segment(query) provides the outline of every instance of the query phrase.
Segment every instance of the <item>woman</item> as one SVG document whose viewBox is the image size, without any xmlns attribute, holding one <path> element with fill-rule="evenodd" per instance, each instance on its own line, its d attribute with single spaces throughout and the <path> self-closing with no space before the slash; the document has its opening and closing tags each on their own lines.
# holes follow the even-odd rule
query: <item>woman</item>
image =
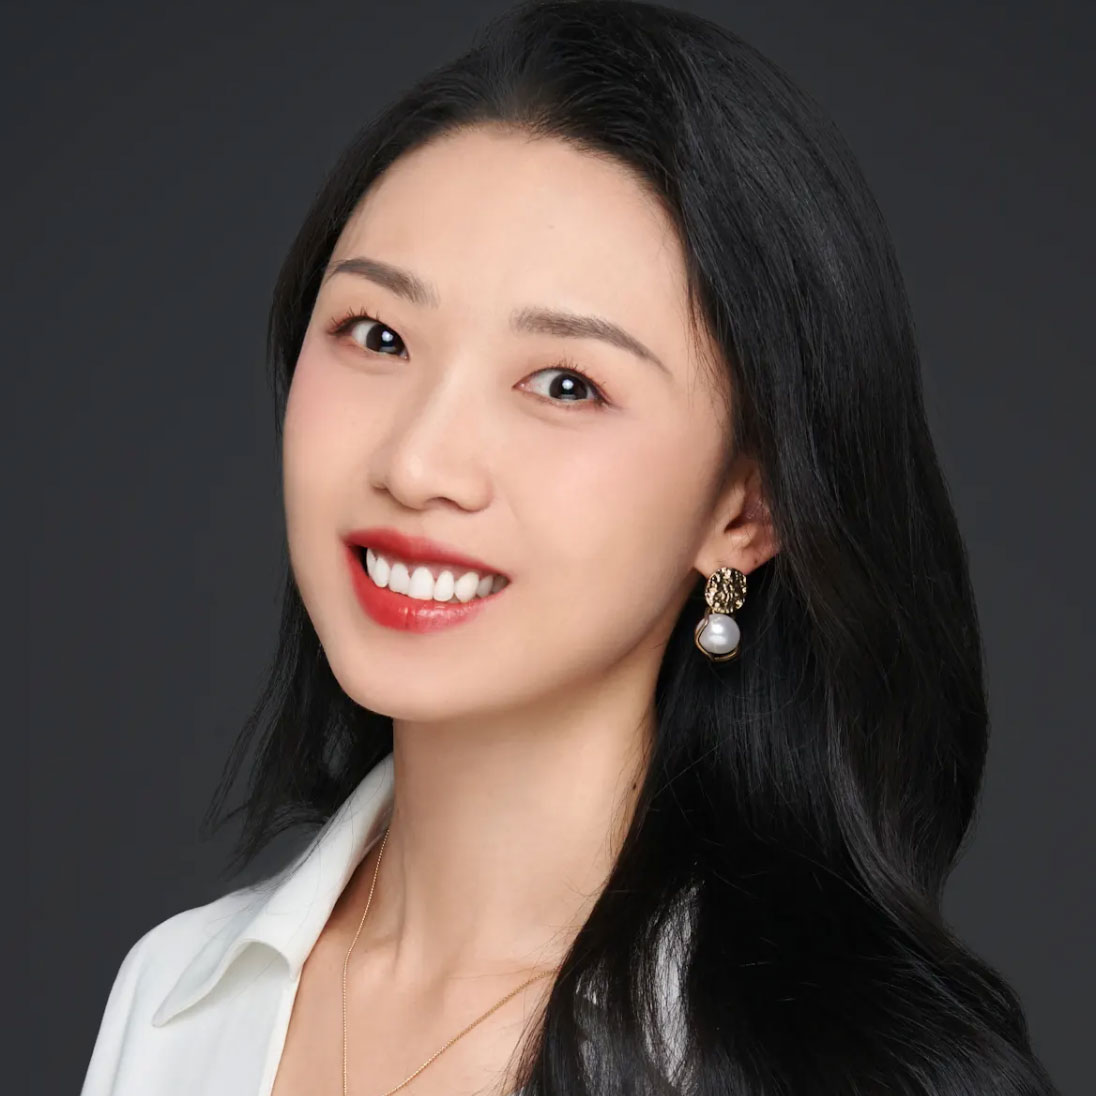
<svg viewBox="0 0 1096 1096">
<path fill-rule="evenodd" d="M 278 659 L 214 799 L 213 820 L 254 746 L 238 862 L 246 863 L 291 821 L 324 823 L 308 848 L 276 877 L 163 921 L 135 943 L 115 979 L 85 1083 L 85 1096 L 178 1093 L 508 1094 L 1051 1093 L 1013 990 L 948 931 L 939 899 L 974 810 L 988 739 L 981 645 L 965 552 L 926 424 L 910 312 L 886 228 L 855 161 L 829 119 L 775 67 L 733 34 L 694 16 L 643 3 L 550 1 L 517 6 L 489 25 L 473 49 L 420 82 L 354 139 L 313 204 L 278 277 L 270 323 L 290 562 Z"/>
</svg>

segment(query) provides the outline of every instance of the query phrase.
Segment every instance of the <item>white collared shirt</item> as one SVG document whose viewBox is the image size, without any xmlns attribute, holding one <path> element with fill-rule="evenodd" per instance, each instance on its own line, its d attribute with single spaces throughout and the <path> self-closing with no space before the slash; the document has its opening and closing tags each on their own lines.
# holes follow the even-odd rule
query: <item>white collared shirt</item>
<svg viewBox="0 0 1096 1096">
<path fill-rule="evenodd" d="M 382 834 L 390 813 L 393 788 L 393 758 L 390 753 L 367 774 L 295 860 L 271 879 L 232 892 L 204 905 L 181 912 L 154 926 L 132 946 L 120 966 L 109 995 L 80 1096 L 267 1096 L 273 1086 L 303 965 L 355 867 Z"/>
<path fill-rule="evenodd" d="M 366 775 L 298 857 L 273 878 L 232 892 L 207 904 L 178 913 L 150 929 L 128 950 L 110 991 L 80 1096 L 269 1096 L 279 1064 L 302 967 L 355 868 L 386 829 L 393 801 L 394 763 L 391 752 Z"/>
</svg>

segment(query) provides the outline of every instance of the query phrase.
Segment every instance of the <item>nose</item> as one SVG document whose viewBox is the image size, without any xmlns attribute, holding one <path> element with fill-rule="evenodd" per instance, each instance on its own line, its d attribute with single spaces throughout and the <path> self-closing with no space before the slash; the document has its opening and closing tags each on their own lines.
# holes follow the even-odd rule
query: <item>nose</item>
<svg viewBox="0 0 1096 1096">
<path fill-rule="evenodd" d="M 407 384 L 393 402 L 390 423 L 384 435 L 368 456 L 368 480 L 374 488 L 385 490 L 408 509 L 425 509 L 437 500 L 444 500 L 470 512 L 486 506 L 490 496 L 489 446 L 485 443 L 484 400 L 476 398 L 479 382 L 470 379 L 471 371 L 455 364 L 448 370 L 424 371 L 421 384 Z"/>
</svg>

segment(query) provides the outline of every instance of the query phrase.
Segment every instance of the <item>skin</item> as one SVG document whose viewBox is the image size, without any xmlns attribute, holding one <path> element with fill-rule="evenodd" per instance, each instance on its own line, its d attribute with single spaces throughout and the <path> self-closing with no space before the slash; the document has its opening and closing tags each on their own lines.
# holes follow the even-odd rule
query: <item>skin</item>
<svg viewBox="0 0 1096 1096">
<path fill-rule="evenodd" d="M 331 262 L 364 255 L 403 267 L 434 286 L 436 303 L 415 303 L 365 277 L 337 272 L 322 283 L 291 384 L 284 424 L 283 470 L 288 542 L 293 572 L 332 669 L 348 696 L 394 720 L 395 812 L 372 907 L 352 957 L 349 975 L 350 1091 L 383 1094 L 526 977 L 556 967 L 603 886 L 627 826 L 652 735 L 654 686 L 668 636 L 696 576 L 730 565 L 748 573 L 776 551 L 753 464 L 742 458 L 719 480 L 728 440 L 711 344 L 694 338 L 686 304 L 684 255 L 666 215 L 622 165 L 565 144 L 491 126 L 439 139 L 401 158 L 368 190 L 334 248 Z M 430 634 L 397 633 L 370 620 L 352 595 L 340 539 L 347 530 L 382 524 L 439 539 L 493 564 L 511 580 L 501 597 L 470 622 Z M 341 970 L 369 891 L 376 846 L 350 879 L 302 973 L 274 1095 L 341 1090 Z M 552 981 L 544 977 L 447 1050 L 407 1088 L 418 1096 L 509 1091 L 506 1069 L 525 1022 L 534 1018 Z M 666 368 L 597 339 L 511 331 L 509 313 L 527 305 L 606 317 L 643 342 Z M 338 336 L 328 330 L 352 309 L 376 317 Z"/>
</svg>

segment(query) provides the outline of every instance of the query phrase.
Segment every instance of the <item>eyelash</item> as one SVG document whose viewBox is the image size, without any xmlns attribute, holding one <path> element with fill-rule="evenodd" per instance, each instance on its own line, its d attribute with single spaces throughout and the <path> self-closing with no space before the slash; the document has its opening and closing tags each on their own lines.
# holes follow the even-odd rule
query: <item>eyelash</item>
<svg viewBox="0 0 1096 1096">
<path fill-rule="evenodd" d="M 569 410 L 580 408 L 584 406 L 601 411 L 610 405 L 603 392 L 602 385 L 597 380 L 578 368 L 570 359 L 565 357 L 554 365 L 544 368 L 574 374 L 590 387 L 594 398 L 590 400 L 575 401 L 557 400 L 540 397 L 553 405 L 562 406 Z M 327 328 L 327 334 L 333 336 L 342 335 L 356 323 L 363 322 L 371 322 L 378 323 L 394 331 L 376 312 L 370 314 L 350 308 L 347 313 L 331 322 Z"/>
</svg>

